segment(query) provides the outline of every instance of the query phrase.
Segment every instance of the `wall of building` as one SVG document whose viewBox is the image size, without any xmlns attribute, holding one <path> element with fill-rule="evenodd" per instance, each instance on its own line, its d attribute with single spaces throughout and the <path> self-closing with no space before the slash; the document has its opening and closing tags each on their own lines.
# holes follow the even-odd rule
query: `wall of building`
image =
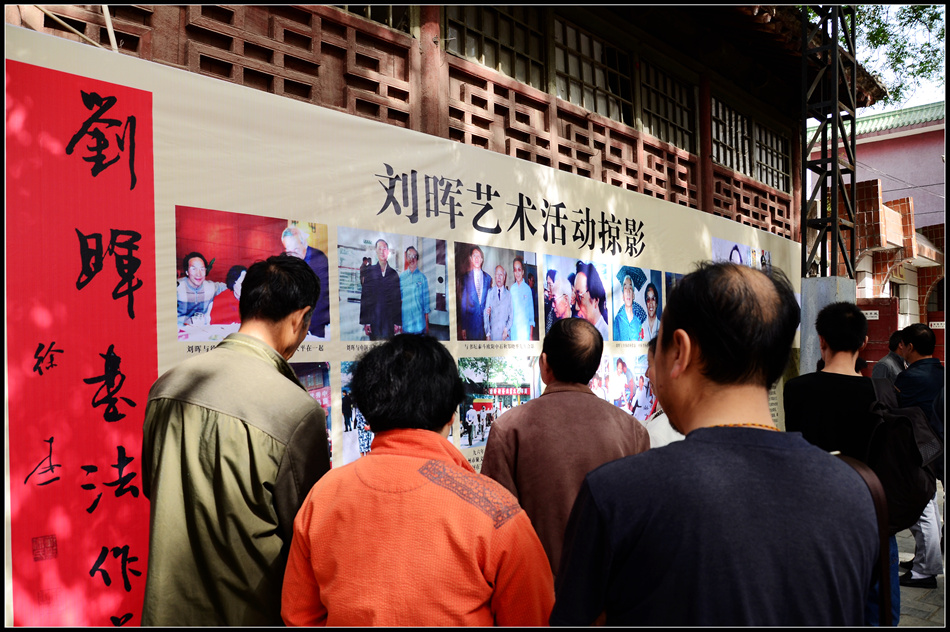
<svg viewBox="0 0 950 632">
<path fill-rule="evenodd" d="M 691 90 L 696 99 L 697 147 L 689 151 L 660 140 L 643 131 L 589 111 L 488 68 L 445 52 L 440 7 L 412 7 L 412 27 L 409 34 L 329 6 L 223 6 L 132 5 L 110 7 L 119 52 L 359 116 L 473 145 L 717 215 L 791 239 L 798 240 L 800 162 L 795 123 L 743 93 L 700 59 L 676 58 L 675 43 L 667 57 L 671 68 L 685 68 L 684 75 L 693 78 Z M 725 94 L 749 110 L 766 112 L 790 133 L 791 188 L 786 193 L 738 172 L 713 164 L 711 157 L 711 97 Z M 91 5 L 43 7 L 96 43 L 109 47 L 108 30 L 101 10 Z M 69 39 L 85 41 L 35 5 L 7 5 L 6 22 Z"/>
<path fill-rule="evenodd" d="M 941 124 L 940 128 L 903 134 L 883 133 L 877 136 L 858 139 L 856 147 L 856 181 L 881 179 L 884 198 L 891 199 L 913 196 L 915 203 L 915 221 L 917 228 L 944 223 L 945 209 L 945 134 Z"/>
</svg>

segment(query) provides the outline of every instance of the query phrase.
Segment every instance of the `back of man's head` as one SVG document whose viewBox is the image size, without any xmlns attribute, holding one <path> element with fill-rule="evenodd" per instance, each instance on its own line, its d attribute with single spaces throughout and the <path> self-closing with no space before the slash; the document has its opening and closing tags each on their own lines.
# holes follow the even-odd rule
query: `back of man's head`
<svg viewBox="0 0 950 632">
<path fill-rule="evenodd" d="M 919 355 L 925 357 L 929 357 L 933 355 L 936 344 L 936 337 L 933 331 L 928 325 L 921 323 L 916 323 L 906 327 L 901 330 L 901 339 L 905 346 L 913 345 L 913 350 Z"/>
<path fill-rule="evenodd" d="M 565 318 L 555 322 L 545 337 L 543 344 L 543 351 L 556 380 L 560 382 L 588 384 L 596 372 L 601 360 L 603 349 L 603 339 L 598 329 L 585 319 L 577 318 Z"/>
<path fill-rule="evenodd" d="M 888 347 L 891 352 L 897 352 L 899 346 L 902 340 L 901 330 L 895 330 L 891 335 L 888 343 Z"/>
<path fill-rule="evenodd" d="M 242 285 L 239 309 L 242 322 L 253 320 L 263 320 L 277 323 L 301 308 L 311 308 L 315 306 L 321 292 L 320 283 L 310 266 L 301 258 L 285 254 L 281 254 L 253 264 L 248 270 Z"/>
<path fill-rule="evenodd" d="M 353 401 L 375 433 L 400 428 L 417 428 L 438 432 L 448 423 L 464 398 L 464 387 L 455 362 L 449 351 L 433 337 L 413 334 L 398 334 L 384 344 L 372 348 L 359 359 L 352 378 L 351 389 Z"/>
<path fill-rule="evenodd" d="M 662 347 L 670 346 L 675 330 L 683 329 L 700 349 L 703 376 L 717 384 L 754 384 L 769 387 L 784 373 L 791 350 L 791 344 L 800 321 L 800 311 L 789 281 L 778 268 L 772 268 L 768 274 L 743 266 L 724 262 L 714 263 L 705 262 L 695 271 L 683 277 L 669 294 L 662 318 Z"/>
<path fill-rule="evenodd" d="M 851 353 L 859 351 L 864 344 L 867 336 L 868 326 L 867 320 L 864 314 L 854 303 L 846 302 L 837 302 L 828 305 L 821 310 L 816 319 L 815 326 L 818 333 L 833 352 L 847 352 Z"/>
</svg>

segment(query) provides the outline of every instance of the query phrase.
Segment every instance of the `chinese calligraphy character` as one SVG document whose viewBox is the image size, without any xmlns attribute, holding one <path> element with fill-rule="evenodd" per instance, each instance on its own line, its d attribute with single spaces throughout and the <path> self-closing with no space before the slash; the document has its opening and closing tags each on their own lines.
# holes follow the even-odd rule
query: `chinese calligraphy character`
<svg viewBox="0 0 950 632">
<path fill-rule="evenodd" d="M 127 493 L 131 493 L 133 497 L 137 498 L 139 494 L 139 489 L 133 485 L 129 485 L 130 481 L 138 474 L 132 472 L 125 474 L 124 471 L 125 467 L 135 459 L 126 455 L 126 449 L 122 446 L 117 446 L 118 457 L 117 463 L 110 466 L 118 470 L 118 475 L 116 480 L 111 482 L 103 483 L 104 486 L 116 487 L 115 496 L 119 497 Z M 102 497 L 101 491 L 90 506 L 86 509 L 87 513 L 93 513 Z M 91 474 L 97 472 L 98 468 L 94 465 L 84 465 L 80 467 L 86 472 L 87 477 Z M 91 491 L 96 489 L 96 485 L 92 482 L 81 485 L 82 489 Z"/>
<path fill-rule="evenodd" d="M 477 205 L 481 204 L 481 208 L 473 218 L 473 227 L 477 230 L 484 233 L 497 234 L 502 232 L 500 225 L 496 220 L 494 227 L 483 226 L 480 222 L 482 217 L 494 209 L 491 203 L 492 197 L 499 197 L 499 194 L 489 185 L 485 185 L 484 192 L 482 183 L 477 183 L 475 189 L 468 190 L 476 194 L 476 201 L 471 203 Z"/>
<path fill-rule="evenodd" d="M 408 174 L 404 173 L 398 176 L 390 165 L 384 163 L 386 170 L 386 175 L 374 174 L 378 177 L 385 178 L 388 182 L 378 181 L 386 192 L 387 197 L 377 215 L 381 214 L 392 207 L 396 215 L 400 215 L 403 208 L 413 211 L 407 216 L 411 223 L 416 223 L 418 219 L 417 180 L 417 172 L 413 170 Z M 401 196 L 397 197 L 397 185 L 401 190 Z"/>
<path fill-rule="evenodd" d="M 608 219 L 606 214 L 602 210 L 601 215 L 599 235 L 601 242 L 600 250 L 604 253 L 609 252 L 614 255 L 622 249 L 619 243 L 619 237 L 621 224 L 612 213 Z"/>
<path fill-rule="evenodd" d="M 117 488 L 114 496 L 119 497 L 130 492 L 135 499 L 139 494 L 139 489 L 133 485 L 128 484 L 137 474 L 133 472 L 123 474 L 125 467 L 133 461 L 135 457 L 127 457 L 125 446 L 117 446 L 117 451 L 118 455 L 116 464 L 110 466 L 118 470 L 118 476 L 115 481 L 104 483 L 104 485 Z"/>
<path fill-rule="evenodd" d="M 114 157 L 108 159 L 106 153 L 111 147 L 103 128 L 119 127 L 124 124 L 118 119 L 102 118 L 116 104 L 117 100 L 114 96 L 101 97 L 95 92 L 87 93 L 80 90 L 85 108 L 93 112 L 71 139 L 65 150 L 66 155 L 71 155 L 77 145 L 85 136 L 89 136 L 90 144 L 84 147 L 92 153 L 82 159 L 93 164 L 91 172 L 94 178 L 108 167 L 117 162 L 128 145 L 128 162 L 130 174 L 130 190 L 134 188 L 137 180 L 134 169 L 135 143 L 135 133 L 136 121 L 134 116 L 128 116 L 120 134 L 115 134 L 115 140 L 118 151 Z"/>
<path fill-rule="evenodd" d="M 525 229 L 526 225 L 532 236 L 536 233 L 536 229 L 530 222 L 527 215 L 527 210 L 537 210 L 531 200 L 522 193 L 519 193 L 519 201 L 517 205 L 509 204 L 511 206 L 516 206 L 516 210 L 514 218 L 511 224 L 508 228 L 509 232 L 518 223 L 520 231 L 520 240 L 525 241 Z"/>
<path fill-rule="evenodd" d="M 626 255 L 635 257 L 641 254 L 645 246 L 643 240 L 644 236 L 642 232 L 643 222 L 638 222 L 630 217 L 625 220 Z"/>
<path fill-rule="evenodd" d="M 56 353 L 64 353 L 64 350 L 58 349 L 55 348 L 55 341 L 50 343 L 50 345 L 46 352 L 40 355 L 44 349 L 44 344 L 40 342 L 34 354 L 36 361 L 33 368 L 33 372 L 37 372 L 42 376 L 43 374 L 43 361 L 49 360 L 48 361 L 45 367 L 47 370 L 59 365 L 54 362 Z"/>
<path fill-rule="evenodd" d="M 92 402 L 93 407 L 97 407 L 103 404 L 108 404 L 103 418 L 108 422 L 115 422 L 125 417 L 125 413 L 119 413 L 117 406 L 119 398 L 114 396 L 121 388 L 126 377 L 119 369 L 121 359 L 114 351 L 114 345 L 110 345 L 106 354 L 99 354 L 105 361 L 104 375 L 84 379 L 84 383 L 91 384 L 103 382 L 94 396 Z M 125 397 L 120 398 L 134 408 L 137 403 Z M 106 388 L 106 393 L 99 399 L 99 395 Z"/>
<path fill-rule="evenodd" d="M 566 245 L 566 229 L 563 222 L 567 220 L 567 216 L 563 213 L 566 207 L 564 203 L 559 203 L 552 205 L 545 199 L 541 217 L 545 220 L 542 226 L 542 236 L 544 241 L 555 244 L 559 241 L 562 245 Z"/>
<path fill-rule="evenodd" d="M 104 254 L 114 256 L 119 282 L 113 290 L 112 297 L 116 300 L 128 296 L 127 311 L 130 318 L 134 319 L 134 292 L 144 284 L 134 276 L 142 262 L 133 253 L 139 249 L 138 242 L 142 236 L 137 231 L 112 229 L 110 241 L 105 253 L 103 253 L 101 233 L 86 235 L 76 229 L 80 244 L 81 271 L 75 286 L 81 290 L 102 270 Z"/>
<path fill-rule="evenodd" d="M 595 245 L 595 221 L 590 218 L 590 208 L 574 211 L 574 213 L 582 215 L 582 219 L 574 220 L 575 228 L 573 236 L 574 243 L 581 242 L 577 249 L 582 249 L 586 246 L 592 251 Z"/>
<path fill-rule="evenodd" d="M 136 576 L 141 576 L 142 572 L 129 567 L 131 563 L 136 562 L 138 558 L 129 556 L 129 544 L 122 547 L 113 547 L 111 550 L 113 558 L 121 558 L 121 570 L 123 578 L 124 587 L 127 593 L 131 591 L 131 584 L 128 575 L 130 573 Z M 108 547 L 103 546 L 99 555 L 93 566 L 89 572 L 90 577 L 94 577 L 97 572 L 102 574 L 102 580 L 107 587 L 111 585 L 111 578 L 108 572 L 101 567 L 106 560 L 110 551 Z"/>
<path fill-rule="evenodd" d="M 455 197 L 461 193 L 461 180 L 432 176 L 425 176 L 426 206 L 426 217 L 437 216 L 442 213 L 448 214 L 450 218 L 450 228 L 454 230 L 456 216 L 462 217 L 463 215 L 458 209 L 461 205 Z M 447 206 L 447 210 L 442 209 Z"/>
<path fill-rule="evenodd" d="M 24 481 L 25 485 L 31 476 L 46 462 L 46 466 L 38 472 L 39 475 L 54 474 L 57 467 L 62 467 L 61 464 L 57 464 L 53 463 L 52 451 L 54 438 L 50 437 L 49 439 L 43 441 L 49 444 L 49 454 L 37 464 Z M 55 482 L 61 478 L 57 476 L 49 480 L 36 484 L 39 486 L 43 486 Z"/>
</svg>

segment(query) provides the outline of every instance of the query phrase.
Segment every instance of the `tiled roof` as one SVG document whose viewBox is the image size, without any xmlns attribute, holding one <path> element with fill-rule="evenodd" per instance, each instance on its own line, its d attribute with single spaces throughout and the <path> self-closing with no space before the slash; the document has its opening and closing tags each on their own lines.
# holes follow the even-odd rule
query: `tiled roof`
<svg viewBox="0 0 950 632">
<path fill-rule="evenodd" d="M 857 118 L 856 132 L 858 136 L 870 133 L 901 128 L 930 122 L 943 120 L 945 116 L 945 101 L 913 107 Z"/>
<path fill-rule="evenodd" d="M 856 125 L 856 136 L 913 126 L 930 122 L 943 121 L 945 117 L 945 101 L 860 117 L 858 117 Z M 809 126 L 809 136 L 813 133 L 816 126 Z"/>
</svg>

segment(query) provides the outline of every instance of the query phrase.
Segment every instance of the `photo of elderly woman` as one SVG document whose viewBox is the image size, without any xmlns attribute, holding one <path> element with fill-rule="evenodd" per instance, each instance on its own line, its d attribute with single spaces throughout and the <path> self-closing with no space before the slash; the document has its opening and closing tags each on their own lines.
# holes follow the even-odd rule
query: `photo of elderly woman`
<svg viewBox="0 0 950 632">
<path fill-rule="evenodd" d="M 620 266 L 614 275 L 612 292 L 614 317 L 613 324 L 613 341 L 648 341 L 657 335 L 660 320 L 661 302 L 662 272 L 633 266 Z"/>
</svg>

